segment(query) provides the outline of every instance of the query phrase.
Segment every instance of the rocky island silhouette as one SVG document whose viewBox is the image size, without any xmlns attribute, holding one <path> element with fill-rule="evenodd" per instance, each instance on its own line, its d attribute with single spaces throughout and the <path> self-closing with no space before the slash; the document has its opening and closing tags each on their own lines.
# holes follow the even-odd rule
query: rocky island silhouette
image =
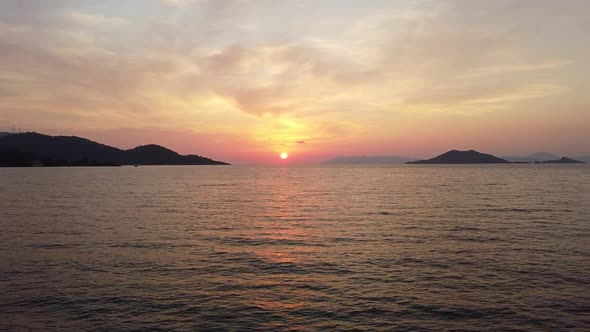
<svg viewBox="0 0 590 332">
<path fill-rule="evenodd" d="M 488 154 L 481 153 L 477 151 L 473 150 L 466 151 L 452 150 L 430 159 L 407 162 L 406 164 L 474 164 L 507 163 L 511 163 L 504 159 Z"/>
<path fill-rule="evenodd" d="M 526 161 L 516 161 L 512 162 L 502 158 L 472 150 L 464 151 L 452 150 L 430 159 L 406 162 L 406 164 L 508 164 L 512 163 L 521 164 L 528 164 L 533 163 Z M 586 163 L 584 162 L 565 157 L 560 158 L 562 159 L 533 162 L 538 164 L 573 164 Z"/>
</svg>

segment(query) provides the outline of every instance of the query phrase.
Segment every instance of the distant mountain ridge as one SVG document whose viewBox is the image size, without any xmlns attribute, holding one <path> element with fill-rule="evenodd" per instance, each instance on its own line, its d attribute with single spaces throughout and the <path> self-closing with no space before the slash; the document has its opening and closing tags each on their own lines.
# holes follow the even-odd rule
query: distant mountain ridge
<svg viewBox="0 0 590 332">
<path fill-rule="evenodd" d="M 511 162 L 531 162 L 531 163 L 544 161 L 551 160 L 555 160 L 560 158 L 560 156 L 547 152 L 535 152 L 537 153 L 533 153 L 526 156 L 515 156 L 503 157 L 503 159 L 505 159 Z"/>
<path fill-rule="evenodd" d="M 36 164 L 51 166 L 84 165 L 132 165 L 136 164 L 149 165 L 228 165 L 226 163 L 195 155 L 181 155 L 173 151 L 158 145 L 146 145 L 127 150 L 123 150 L 83 138 L 72 136 L 52 136 L 35 133 L 21 133 L 8 135 L 0 137 L 0 166 L 29 166 Z"/>
<path fill-rule="evenodd" d="M 538 162 L 535 163 L 554 164 L 582 164 L 586 162 L 582 161 L 581 161 L 565 157 L 560 158 L 555 160 L 550 160 Z"/>
<path fill-rule="evenodd" d="M 582 163 L 590 162 L 590 156 L 584 156 L 571 158 L 559 156 L 552 153 L 544 152 L 537 152 L 531 154 L 527 156 L 518 157 L 514 156 L 510 157 L 502 157 L 511 162 L 534 163 L 576 163 L 584 162 Z"/>
<path fill-rule="evenodd" d="M 488 154 L 481 153 L 475 150 L 463 151 L 456 150 L 452 150 L 445 153 L 430 159 L 407 162 L 407 164 L 490 164 L 511 163 L 504 159 Z"/>
<path fill-rule="evenodd" d="M 411 161 L 415 161 L 417 158 L 412 158 L 397 156 L 344 156 L 338 157 L 322 162 L 322 164 L 402 164 Z"/>
</svg>

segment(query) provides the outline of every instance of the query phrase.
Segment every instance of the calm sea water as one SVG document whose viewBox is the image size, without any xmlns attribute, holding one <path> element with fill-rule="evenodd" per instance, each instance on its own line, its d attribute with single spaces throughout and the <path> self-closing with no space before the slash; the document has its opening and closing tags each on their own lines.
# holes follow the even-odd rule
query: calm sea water
<svg viewBox="0 0 590 332">
<path fill-rule="evenodd" d="M 13 330 L 245 330 L 286 330 L 531 331 L 590 331 L 590 166 L 500 165 L 492 166 L 280 167 L 201 166 L 185 167 L 0 169 L 0 329 Z"/>
</svg>

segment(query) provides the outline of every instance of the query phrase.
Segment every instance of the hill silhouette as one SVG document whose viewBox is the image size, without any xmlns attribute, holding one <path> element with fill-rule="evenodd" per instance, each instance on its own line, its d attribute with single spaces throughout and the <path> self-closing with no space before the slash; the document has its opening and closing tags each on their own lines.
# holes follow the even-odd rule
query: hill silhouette
<svg viewBox="0 0 590 332">
<path fill-rule="evenodd" d="M 492 155 L 482 153 L 472 150 L 466 151 L 452 150 L 431 159 L 415 161 L 411 162 L 407 162 L 407 164 L 476 164 L 499 163 L 509 163 L 508 161 L 501 158 L 496 157 Z"/>
<path fill-rule="evenodd" d="M 181 155 L 169 149 L 158 145 L 151 144 L 137 147 L 133 149 L 127 150 L 124 152 L 127 163 L 132 164 L 155 165 L 212 165 L 227 164 L 196 155 Z"/>
<path fill-rule="evenodd" d="M 71 136 L 52 136 L 35 133 L 22 133 L 0 137 L 0 166 L 30 166 L 36 164 L 50 166 L 102 166 L 143 164 L 144 165 L 226 165 L 226 163 L 195 155 L 181 155 L 169 149 L 156 145 L 147 145 L 128 150 L 123 150 L 83 138 Z"/>
</svg>

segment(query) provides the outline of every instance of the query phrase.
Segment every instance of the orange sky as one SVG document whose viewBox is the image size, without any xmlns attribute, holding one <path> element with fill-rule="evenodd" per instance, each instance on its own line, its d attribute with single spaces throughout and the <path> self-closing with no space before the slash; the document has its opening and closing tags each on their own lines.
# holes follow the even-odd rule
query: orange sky
<svg viewBox="0 0 590 332">
<path fill-rule="evenodd" d="M 452 149 L 475 149 L 499 155 L 526 154 L 540 150 L 571 156 L 590 154 L 590 83 L 590 5 L 587 1 L 453 0 L 422 1 L 392 0 L 349 1 L 345 0 L 207 0 L 53 1 L 9 0 L 0 2 L 0 131 L 9 131 L 15 123 L 24 129 L 52 134 L 78 135 L 126 149 L 149 142 L 163 145 L 182 153 L 194 153 L 234 163 L 281 163 L 279 152 L 289 152 L 288 163 L 316 162 L 343 155 L 397 155 L 425 158 Z"/>
</svg>

